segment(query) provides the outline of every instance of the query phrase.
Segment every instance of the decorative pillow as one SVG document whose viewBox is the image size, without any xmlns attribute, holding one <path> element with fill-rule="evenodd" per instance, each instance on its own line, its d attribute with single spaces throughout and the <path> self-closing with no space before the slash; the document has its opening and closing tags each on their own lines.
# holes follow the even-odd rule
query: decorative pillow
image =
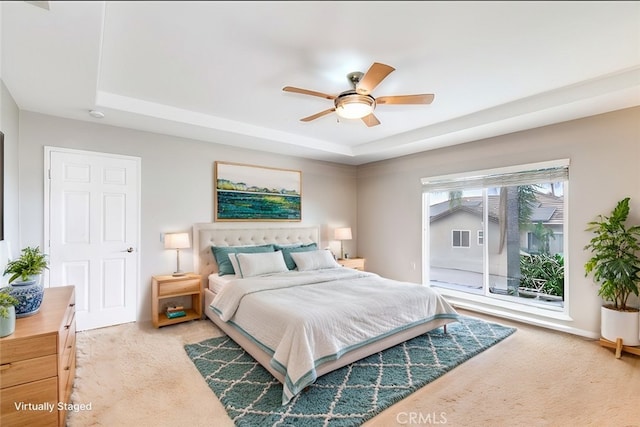
<svg viewBox="0 0 640 427">
<path fill-rule="evenodd" d="M 277 251 L 276 252 L 254 253 L 240 253 L 232 254 L 231 256 L 235 257 L 238 263 L 240 276 L 244 278 L 267 274 L 285 272 L 289 271 L 285 263 L 282 253 L 283 252 Z"/>
<path fill-rule="evenodd" d="M 305 245 L 300 244 L 293 246 L 282 246 L 276 245 L 275 247 L 276 251 L 280 250 L 282 253 L 286 264 L 289 270 L 292 270 L 296 268 L 296 265 L 294 261 L 291 256 L 291 252 L 302 252 L 317 251 L 318 249 L 316 243 L 312 243 Z"/>
<path fill-rule="evenodd" d="M 218 265 L 218 272 L 220 276 L 231 274 L 236 274 L 229 258 L 229 254 L 242 253 L 254 253 L 271 252 L 275 251 L 275 246 L 271 243 L 266 245 L 244 246 L 212 246 L 212 252 Z"/>
<path fill-rule="evenodd" d="M 295 252 L 290 254 L 296 265 L 298 270 L 301 271 L 315 270 L 341 267 L 334 258 L 332 253 L 329 250 L 325 249 L 323 250 L 319 250 L 307 252 Z"/>
<path fill-rule="evenodd" d="M 230 253 L 229 252 L 228 257 L 230 261 L 236 277 L 240 278 L 242 277 L 239 266 L 236 256 L 238 254 L 234 253 Z"/>
</svg>

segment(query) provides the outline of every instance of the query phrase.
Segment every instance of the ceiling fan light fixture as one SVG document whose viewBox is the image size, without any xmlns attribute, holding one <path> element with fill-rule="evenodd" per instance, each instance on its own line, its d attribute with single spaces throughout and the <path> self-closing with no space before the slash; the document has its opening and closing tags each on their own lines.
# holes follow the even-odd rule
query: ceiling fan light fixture
<svg viewBox="0 0 640 427">
<path fill-rule="evenodd" d="M 359 119 L 367 116 L 372 113 L 375 108 L 375 99 L 369 95 L 364 95 L 352 93 L 350 94 L 342 95 L 335 99 L 336 112 L 341 118 L 348 119 Z"/>
</svg>

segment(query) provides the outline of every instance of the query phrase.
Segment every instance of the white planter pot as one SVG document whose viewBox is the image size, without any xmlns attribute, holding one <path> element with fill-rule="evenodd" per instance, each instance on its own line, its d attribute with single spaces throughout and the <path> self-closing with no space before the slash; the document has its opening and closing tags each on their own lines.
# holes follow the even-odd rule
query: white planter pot
<svg viewBox="0 0 640 427">
<path fill-rule="evenodd" d="M 15 307 L 13 306 L 6 306 L 9 313 L 7 318 L 0 317 L 0 337 L 4 337 L 13 334 L 15 330 L 15 324 L 16 320 Z"/>
<path fill-rule="evenodd" d="M 612 310 L 602 306 L 601 309 L 601 333 L 602 337 L 615 343 L 618 338 L 622 338 L 624 345 L 631 346 L 636 346 L 640 345 L 640 316 L 639 312 L 628 312 Z"/>
</svg>

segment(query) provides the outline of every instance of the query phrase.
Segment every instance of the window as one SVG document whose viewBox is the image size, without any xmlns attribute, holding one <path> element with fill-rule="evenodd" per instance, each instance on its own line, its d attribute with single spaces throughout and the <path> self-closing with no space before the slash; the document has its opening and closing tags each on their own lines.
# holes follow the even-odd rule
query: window
<svg viewBox="0 0 640 427">
<path fill-rule="evenodd" d="M 470 232 L 467 230 L 452 230 L 452 247 L 458 247 L 469 248 L 469 240 Z"/>
<path fill-rule="evenodd" d="M 564 233 L 567 214 L 566 198 L 568 191 L 568 160 L 557 161 L 423 179 L 425 246 L 424 265 L 428 266 L 425 279 L 433 286 L 459 293 L 480 295 L 488 301 L 497 300 L 554 311 L 564 311 L 564 258 L 566 254 Z M 470 230 L 476 230 L 477 245 L 470 246 L 470 234 Z"/>
</svg>

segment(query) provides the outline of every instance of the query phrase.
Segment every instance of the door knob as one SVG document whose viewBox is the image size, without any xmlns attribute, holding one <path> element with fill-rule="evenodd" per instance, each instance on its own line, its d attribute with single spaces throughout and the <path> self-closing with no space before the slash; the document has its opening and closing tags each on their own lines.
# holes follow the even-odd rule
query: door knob
<svg viewBox="0 0 640 427">
<path fill-rule="evenodd" d="M 126 252 L 131 253 L 134 251 L 133 247 L 130 247 L 126 249 Z"/>
</svg>

